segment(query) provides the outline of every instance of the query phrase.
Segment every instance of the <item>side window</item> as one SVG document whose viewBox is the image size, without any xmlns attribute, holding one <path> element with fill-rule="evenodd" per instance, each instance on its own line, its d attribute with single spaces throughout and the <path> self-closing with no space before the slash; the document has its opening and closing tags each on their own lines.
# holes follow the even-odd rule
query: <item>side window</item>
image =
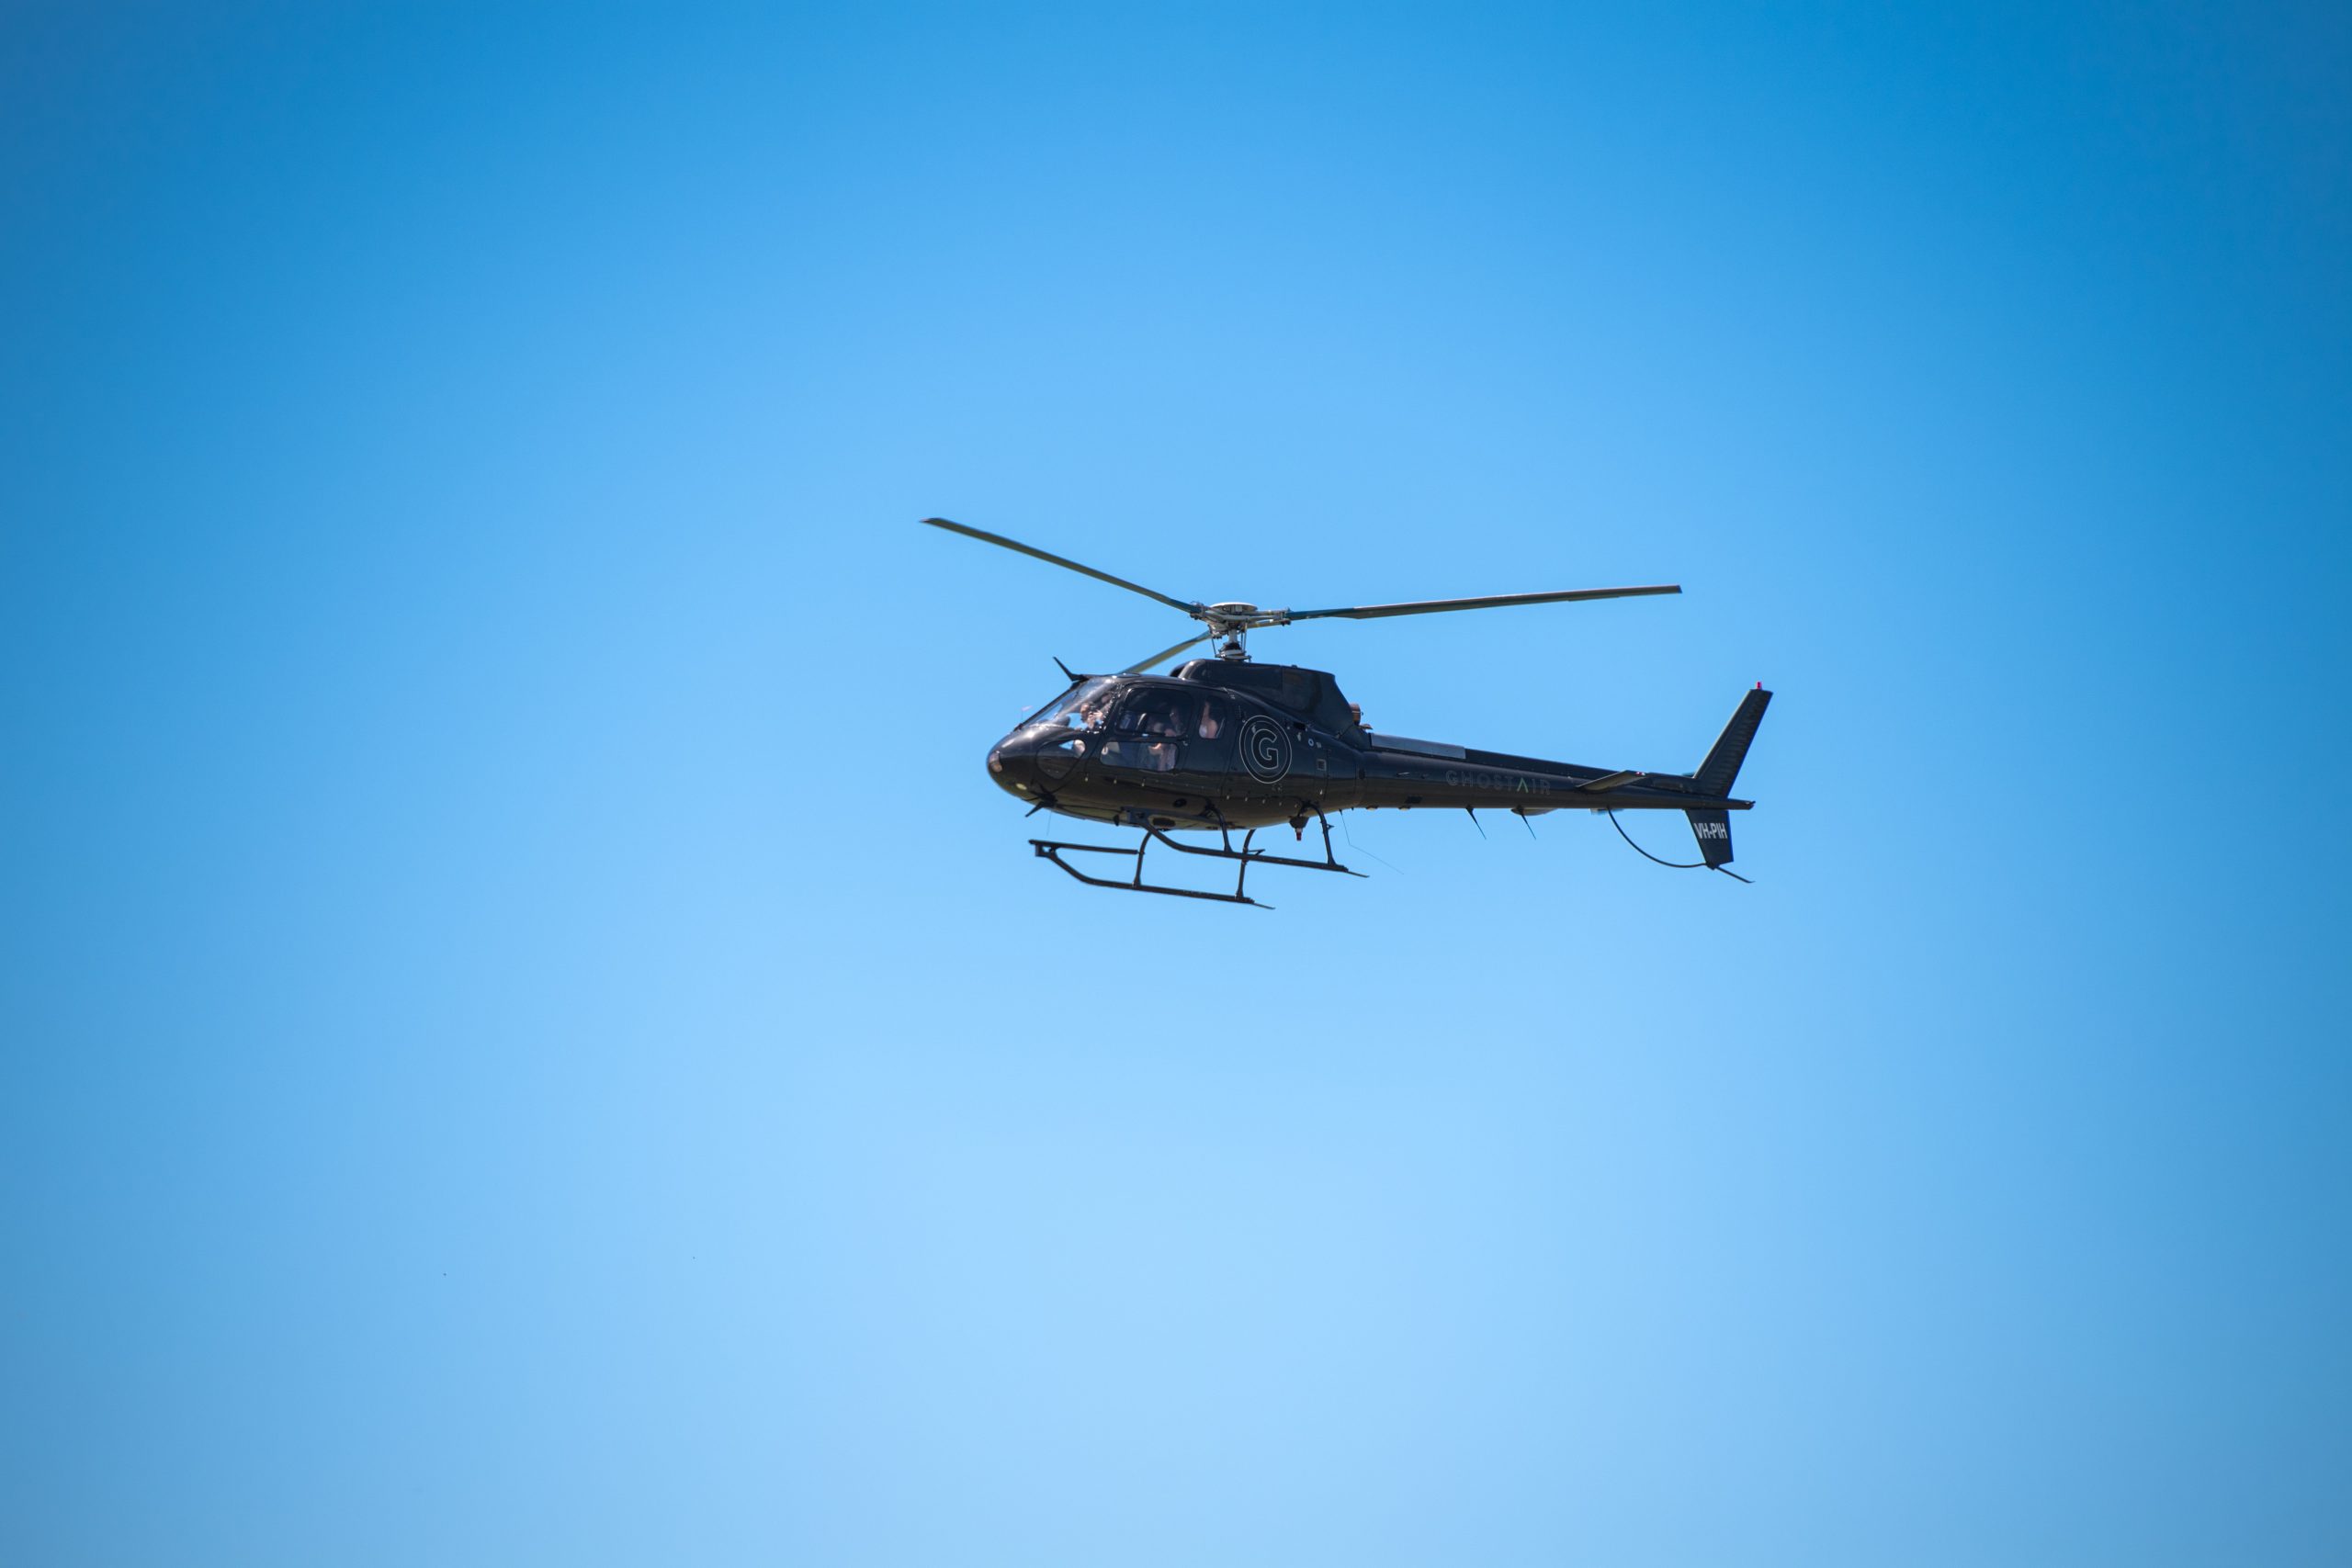
<svg viewBox="0 0 2352 1568">
<path fill-rule="evenodd" d="M 1230 710 L 1225 702 L 1215 697 L 1203 696 L 1193 701 L 1191 731 L 1195 738 L 1204 740 L 1215 740 L 1230 732 Z"/>
<path fill-rule="evenodd" d="M 1114 727 L 1120 734 L 1175 739 L 1188 732 L 1183 694 L 1163 689 L 1146 689 L 1136 694 L 1122 708 Z"/>
</svg>

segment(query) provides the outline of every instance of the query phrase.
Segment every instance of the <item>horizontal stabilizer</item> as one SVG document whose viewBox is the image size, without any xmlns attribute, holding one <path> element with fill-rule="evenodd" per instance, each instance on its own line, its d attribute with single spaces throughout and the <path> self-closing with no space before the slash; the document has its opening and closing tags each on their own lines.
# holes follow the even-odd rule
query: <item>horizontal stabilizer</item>
<svg viewBox="0 0 2352 1568">
<path fill-rule="evenodd" d="M 1601 793 L 1616 789 L 1646 777 L 1646 773 L 1640 771 L 1627 770 L 1613 773 L 1582 783 L 1576 786 L 1578 791 L 1586 793 Z"/>
</svg>

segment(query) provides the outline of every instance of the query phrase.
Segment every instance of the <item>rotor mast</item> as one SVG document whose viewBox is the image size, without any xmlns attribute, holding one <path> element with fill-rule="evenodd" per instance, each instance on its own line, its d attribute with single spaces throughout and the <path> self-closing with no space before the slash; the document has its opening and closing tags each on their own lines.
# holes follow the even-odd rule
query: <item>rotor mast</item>
<svg viewBox="0 0 2352 1568">
<path fill-rule="evenodd" d="M 1243 603 L 1230 602 L 1207 606 L 1204 618 L 1212 627 L 1212 636 L 1218 640 L 1216 658 L 1235 661 L 1247 661 L 1246 635 L 1250 625 L 1259 624 L 1257 617 L 1261 614 L 1255 605 Z"/>
</svg>

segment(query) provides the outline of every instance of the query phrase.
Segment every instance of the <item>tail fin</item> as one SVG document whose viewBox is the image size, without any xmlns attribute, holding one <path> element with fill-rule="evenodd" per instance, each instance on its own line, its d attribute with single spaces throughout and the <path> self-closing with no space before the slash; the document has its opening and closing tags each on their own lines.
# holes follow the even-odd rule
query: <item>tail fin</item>
<svg viewBox="0 0 2352 1568">
<path fill-rule="evenodd" d="M 1727 798 L 1772 694 L 1759 684 L 1747 694 L 1692 778 L 1709 796 Z M 1705 865 L 1721 870 L 1734 859 L 1728 811 L 1698 809 L 1686 811 Z"/>
<path fill-rule="evenodd" d="M 1745 694 L 1737 709 L 1693 776 L 1698 784 L 1711 796 L 1727 796 L 1772 695 L 1759 685 Z"/>
</svg>

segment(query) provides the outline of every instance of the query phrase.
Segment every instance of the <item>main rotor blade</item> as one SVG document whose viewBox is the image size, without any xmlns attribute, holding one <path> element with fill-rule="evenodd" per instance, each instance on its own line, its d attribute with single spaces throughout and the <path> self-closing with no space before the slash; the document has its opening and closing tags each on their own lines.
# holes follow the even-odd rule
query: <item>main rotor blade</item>
<svg viewBox="0 0 2352 1568">
<path fill-rule="evenodd" d="M 1552 603 L 1679 593 L 1680 585 L 1655 585 L 1414 602 L 1348 608 L 1287 612 L 1289 621 L 1335 617 L 1360 619 Z"/>
<path fill-rule="evenodd" d="M 1128 581 L 1003 536 L 938 517 L 922 520 L 926 525 L 992 544 L 1048 562 L 1146 596 L 1186 614 L 1193 614 L 1199 606 L 1172 597 Z"/>
<path fill-rule="evenodd" d="M 1213 631 L 1191 637 L 1126 668 L 1120 672 L 1124 674 L 1135 674 L 1141 673 L 1193 646 L 1213 639 L 1217 634 Z"/>
</svg>

